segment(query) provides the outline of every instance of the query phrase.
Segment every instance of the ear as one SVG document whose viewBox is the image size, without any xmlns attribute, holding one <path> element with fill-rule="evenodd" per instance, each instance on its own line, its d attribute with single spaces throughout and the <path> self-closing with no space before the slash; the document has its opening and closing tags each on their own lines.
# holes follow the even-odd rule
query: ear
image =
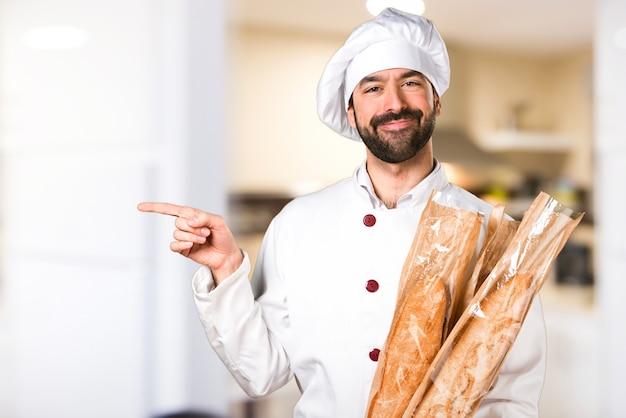
<svg viewBox="0 0 626 418">
<path fill-rule="evenodd" d="M 348 106 L 347 111 L 347 115 L 349 123 L 351 127 L 356 129 L 356 125 L 355 112 L 354 107 L 352 103 L 351 102 Z"/>
<path fill-rule="evenodd" d="M 434 108 L 436 116 L 440 116 L 441 110 L 441 102 L 439 97 L 437 93 L 435 91 L 434 98 Z"/>
</svg>

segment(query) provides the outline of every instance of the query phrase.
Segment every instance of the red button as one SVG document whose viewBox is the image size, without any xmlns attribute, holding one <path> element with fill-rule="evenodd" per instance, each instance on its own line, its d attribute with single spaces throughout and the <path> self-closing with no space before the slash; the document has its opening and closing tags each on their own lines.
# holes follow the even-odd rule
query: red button
<svg viewBox="0 0 626 418">
<path fill-rule="evenodd" d="M 375 280 L 368 280 L 366 286 L 367 291 L 371 292 L 375 292 L 379 289 L 379 285 L 377 281 Z"/>
<path fill-rule="evenodd" d="M 377 349 L 377 348 L 370 351 L 369 356 L 372 361 L 378 361 L 379 355 L 380 353 L 380 349 Z"/>
<path fill-rule="evenodd" d="M 363 221 L 364 225 L 368 227 L 372 227 L 376 223 L 376 219 L 374 215 L 370 214 L 368 214 L 364 216 Z"/>
</svg>

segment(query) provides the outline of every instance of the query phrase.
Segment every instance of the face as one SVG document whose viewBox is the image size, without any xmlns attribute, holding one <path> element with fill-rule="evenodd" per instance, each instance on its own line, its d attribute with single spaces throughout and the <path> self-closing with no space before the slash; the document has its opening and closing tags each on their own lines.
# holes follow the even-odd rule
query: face
<svg viewBox="0 0 626 418">
<path fill-rule="evenodd" d="M 364 78 L 354 90 L 351 103 L 348 108 L 348 117 L 351 125 L 357 129 L 365 145 L 374 156 L 383 161 L 390 163 L 398 163 L 406 161 L 417 155 L 429 141 L 434 130 L 436 117 L 440 112 L 439 100 L 430 83 L 420 72 L 404 69 L 390 69 L 374 73 Z"/>
</svg>

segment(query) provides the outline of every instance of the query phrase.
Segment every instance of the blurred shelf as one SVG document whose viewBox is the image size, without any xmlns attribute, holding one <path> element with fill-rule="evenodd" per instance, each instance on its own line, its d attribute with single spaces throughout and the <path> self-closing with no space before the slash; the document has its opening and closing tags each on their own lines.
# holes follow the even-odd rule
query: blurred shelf
<svg viewBox="0 0 626 418">
<path fill-rule="evenodd" d="M 486 151 L 491 152 L 522 151 L 538 152 L 561 153 L 565 153 L 571 151 L 573 147 L 573 141 L 564 135 L 548 132 L 512 130 L 505 130 L 491 134 L 485 135 L 477 139 L 478 145 Z"/>
</svg>

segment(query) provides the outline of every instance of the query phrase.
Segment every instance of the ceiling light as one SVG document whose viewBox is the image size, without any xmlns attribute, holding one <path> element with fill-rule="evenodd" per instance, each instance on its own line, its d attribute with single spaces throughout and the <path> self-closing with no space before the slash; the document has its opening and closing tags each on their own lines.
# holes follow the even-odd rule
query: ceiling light
<svg viewBox="0 0 626 418">
<path fill-rule="evenodd" d="M 423 0 L 366 0 L 366 8 L 372 15 L 376 16 L 383 10 L 388 7 L 391 7 L 409 13 L 420 15 L 424 14 L 425 5 Z"/>
<path fill-rule="evenodd" d="M 617 47 L 622 49 L 626 49 L 626 27 L 621 27 L 615 34 L 614 39 L 614 43 Z"/>
<path fill-rule="evenodd" d="M 21 41 L 27 46 L 34 49 L 53 50 L 62 50 L 76 48 L 85 44 L 89 39 L 88 34 L 83 30 L 75 27 L 67 26 L 47 26 L 32 29 L 25 33 Z"/>
</svg>

